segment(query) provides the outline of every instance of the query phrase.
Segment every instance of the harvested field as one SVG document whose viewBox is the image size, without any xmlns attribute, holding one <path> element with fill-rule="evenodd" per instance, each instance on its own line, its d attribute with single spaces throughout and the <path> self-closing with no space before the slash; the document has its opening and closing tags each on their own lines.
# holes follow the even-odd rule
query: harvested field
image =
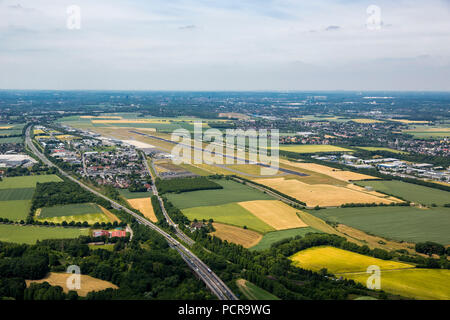
<svg viewBox="0 0 450 320">
<path fill-rule="evenodd" d="M 339 206 L 348 203 L 383 203 L 388 204 L 394 201 L 374 196 L 366 193 L 353 190 L 344 187 L 322 184 L 311 185 L 292 179 L 291 181 L 284 178 L 274 178 L 272 179 L 257 179 L 253 181 L 267 186 L 306 203 L 309 207 L 320 206 L 326 207 L 329 206 Z"/>
<path fill-rule="evenodd" d="M 217 223 L 213 223 L 213 227 L 217 230 L 211 234 L 223 240 L 227 240 L 229 242 L 241 245 L 246 248 L 252 247 L 258 243 L 262 239 L 262 235 L 260 233 L 250 230 L 225 224 Z"/>
<path fill-rule="evenodd" d="M 314 163 L 295 162 L 286 160 L 280 160 L 280 162 L 300 169 L 304 169 L 326 175 L 338 180 L 347 181 L 347 182 L 353 180 L 377 179 L 379 178 L 371 176 L 350 171 L 346 171 L 326 166 Z"/>
<path fill-rule="evenodd" d="M 314 247 L 302 250 L 290 257 L 294 265 L 307 270 L 318 271 L 325 267 L 330 272 L 334 274 L 357 272 L 366 272 L 367 268 L 372 265 L 377 265 L 382 270 L 402 269 L 409 268 L 414 268 L 414 265 L 393 261 L 380 259 L 345 250 L 329 246 L 322 246 L 318 247 Z"/>
<path fill-rule="evenodd" d="M 153 222 L 157 222 L 158 221 L 153 209 L 152 205 L 151 200 L 150 198 L 136 198 L 134 199 L 129 199 L 127 200 L 134 209 L 139 210 L 142 214 Z"/>
<path fill-rule="evenodd" d="M 80 275 L 81 279 L 81 284 L 80 289 L 76 290 L 79 296 L 87 296 L 88 293 L 92 291 L 101 291 L 109 288 L 118 289 L 117 286 L 109 282 L 102 280 L 86 275 Z M 47 282 L 53 286 L 61 286 L 66 294 L 69 290 L 67 287 L 67 280 L 70 274 L 66 273 L 56 273 L 52 272 L 43 279 L 39 280 L 26 280 L 27 288 L 32 283 L 40 283 Z"/>
<path fill-rule="evenodd" d="M 298 216 L 297 214 L 300 210 L 295 209 L 284 203 L 278 200 L 257 200 L 253 201 L 239 202 L 238 204 L 272 227 L 276 230 L 282 230 L 296 228 L 307 227 L 308 225 L 303 222 Z"/>
</svg>

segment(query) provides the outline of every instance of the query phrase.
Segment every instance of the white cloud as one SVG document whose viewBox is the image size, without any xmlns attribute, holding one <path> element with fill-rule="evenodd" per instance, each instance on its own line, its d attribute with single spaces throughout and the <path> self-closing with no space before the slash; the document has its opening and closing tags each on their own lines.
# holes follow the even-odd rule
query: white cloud
<svg viewBox="0 0 450 320">
<path fill-rule="evenodd" d="M 383 26 L 378 32 L 366 29 L 366 9 L 372 2 L 363 1 L 229 0 L 225 1 L 189 0 L 160 0 L 142 1 L 96 0 L 55 1 L 45 0 L 4 0 L 0 6 L 0 88 L 17 88 L 158 89 L 339 89 L 423 89 L 450 90 L 450 7 L 448 1 L 379 1 Z M 66 7 L 73 4 L 81 6 L 82 30 L 66 30 Z M 417 56 L 428 56 L 426 64 Z M 435 74 L 435 81 L 429 73 L 431 69 Z M 298 67 L 297 61 L 302 61 L 302 68 Z M 425 71 L 427 78 L 421 76 Z"/>
</svg>

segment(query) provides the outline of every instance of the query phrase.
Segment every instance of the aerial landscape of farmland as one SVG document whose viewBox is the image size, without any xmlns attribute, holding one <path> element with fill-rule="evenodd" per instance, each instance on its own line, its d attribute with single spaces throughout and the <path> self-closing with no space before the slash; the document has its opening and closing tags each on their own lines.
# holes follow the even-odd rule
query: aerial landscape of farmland
<svg viewBox="0 0 450 320">
<path fill-rule="evenodd" d="M 450 6 L 449 0 L 409 1 L 257 0 L 96 1 L 0 0 L 0 305 L 2 317 L 57 317 L 98 318 L 163 317 L 169 319 L 283 319 L 312 315 L 324 318 L 347 317 L 411 317 L 423 313 L 446 317 L 450 296 Z"/>
</svg>

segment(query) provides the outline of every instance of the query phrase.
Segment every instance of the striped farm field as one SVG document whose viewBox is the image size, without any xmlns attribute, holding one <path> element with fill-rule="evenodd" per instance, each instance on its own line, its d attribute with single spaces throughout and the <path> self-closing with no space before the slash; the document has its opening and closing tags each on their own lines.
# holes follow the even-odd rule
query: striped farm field
<svg viewBox="0 0 450 320">
<path fill-rule="evenodd" d="M 226 204 L 232 202 L 238 202 L 254 200 L 273 200 L 274 198 L 262 192 L 245 185 L 229 180 L 215 180 L 215 182 L 221 185 L 224 189 L 208 190 L 203 190 L 187 192 L 178 194 L 172 193 L 164 195 L 178 208 L 183 209 L 202 206 L 216 206 Z"/>
<path fill-rule="evenodd" d="M 299 153 L 310 153 L 331 152 L 347 152 L 352 151 L 352 150 L 332 145 L 280 145 L 278 150 L 285 151 Z"/>
<path fill-rule="evenodd" d="M 35 244 L 37 240 L 52 239 L 62 239 L 77 238 L 82 235 L 87 236 L 89 233 L 89 229 L 85 228 L 72 228 L 54 227 L 32 226 L 8 225 L 0 224 L 0 241 L 18 243 Z"/>
<path fill-rule="evenodd" d="M 373 235 L 380 236 L 387 239 L 391 239 L 399 241 L 417 242 L 432 241 L 446 245 L 450 244 L 450 208 L 437 207 L 428 209 L 424 208 L 396 206 L 389 207 L 371 207 L 349 208 L 332 208 L 321 210 L 310 210 L 309 213 L 325 221 L 341 223 Z"/>
<path fill-rule="evenodd" d="M 28 176 L 8 177 L 4 178 L 0 183 L 0 189 L 4 189 L 25 188 L 34 188 L 36 185 L 36 183 L 55 182 L 61 182 L 62 180 L 56 175 L 36 175 L 34 176 Z"/>
<path fill-rule="evenodd" d="M 241 245 L 246 248 L 252 247 L 258 243 L 262 239 L 262 235 L 257 232 L 239 227 L 218 223 L 212 223 L 216 231 L 210 234 L 222 239 L 220 240 L 225 240 L 229 242 Z"/>
<path fill-rule="evenodd" d="M 303 236 L 309 233 L 315 233 L 319 231 L 311 227 L 303 227 L 299 228 L 277 231 L 273 231 L 265 234 L 261 240 L 256 245 L 251 247 L 250 250 L 254 250 L 256 251 L 268 249 L 275 243 L 284 239 L 293 238 L 297 236 Z"/>
<path fill-rule="evenodd" d="M 133 199 L 129 199 L 127 200 L 130 205 L 135 209 L 140 211 L 142 214 L 153 222 L 158 222 L 158 220 L 154 212 L 151 200 L 150 198 L 135 198 Z"/>
<path fill-rule="evenodd" d="M 191 220 L 195 219 L 200 220 L 204 219 L 208 220 L 211 218 L 216 222 L 233 225 L 233 226 L 242 227 L 246 226 L 249 229 L 262 233 L 273 231 L 275 230 L 273 228 L 236 203 L 229 203 L 227 204 L 212 206 L 203 206 L 185 209 L 182 210 L 183 214 Z"/>
<path fill-rule="evenodd" d="M 31 207 L 31 200 L 12 200 L 8 201 L 0 201 L 0 218 L 6 218 L 12 221 L 16 221 L 25 220 L 27 217 Z"/>
<path fill-rule="evenodd" d="M 112 283 L 86 275 L 80 275 L 80 280 L 81 282 L 80 289 L 76 289 L 79 296 L 87 296 L 88 293 L 92 291 L 101 291 L 110 288 L 114 289 L 118 289 L 118 287 Z M 66 293 L 69 291 L 67 287 L 67 280 L 70 274 L 66 273 L 58 273 L 50 272 L 44 279 L 38 280 L 26 280 L 27 287 L 32 283 L 40 283 L 47 282 L 53 286 L 58 286 L 62 287 L 64 292 Z"/>
<path fill-rule="evenodd" d="M 303 269 L 311 270 L 316 272 L 324 268 L 326 268 L 330 273 L 337 274 L 355 272 L 366 272 L 367 268 L 372 265 L 376 265 L 380 267 L 381 270 L 390 270 L 410 268 L 414 268 L 414 265 L 393 261 L 378 259 L 349 251 L 329 246 L 320 246 L 306 249 L 298 252 L 290 257 L 294 265 Z"/>
<path fill-rule="evenodd" d="M 35 188 L 17 188 L 13 189 L 0 189 L 0 203 L 1 201 L 22 200 L 30 200 L 32 199 Z"/>
<path fill-rule="evenodd" d="M 23 142 L 23 138 L 21 137 L 3 137 L 5 138 L 0 138 L 0 144 L 14 143 L 18 144 Z"/>
<path fill-rule="evenodd" d="M 238 204 L 264 222 L 272 227 L 276 230 L 282 230 L 296 228 L 307 227 L 307 225 L 298 217 L 297 212 L 299 211 L 284 203 L 278 200 L 255 200 L 253 201 L 239 202 Z"/>
<path fill-rule="evenodd" d="M 428 187 L 396 180 L 387 181 L 383 181 L 362 181 L 355 183 L 359 185 L 372 187 L 374 190 L 394 195 L 410 201 L 412 202 L 429 205 L 433 204 L 442 205 L 450 202 L 450 192 Z"/>
<path fill-rule="evenodd" d="M 89 203 L 82 203 L 78 204 L 73 204 L 61 205 L 50 207 L 41 208 L 39 212 L 39 218 L 50 218 L 68 216 L 82 215 L 91 214 L 99 214 L 103 213 L 101 209 L 98 205 Z"/>
<path fill-rule="evenodd" d="M 390 271 L 381 271 L 381 289 L 388 292 L 411 298 L 427 300 L 450 300 L 450 288 L 449 284 L 450 274 L 450 270 L 446 269 L 410 269 Z M 354 280 L 365 285 L 369 276 L 367 273 L 352 273 L 343 275 L 345 278 Z"/>
</svg>

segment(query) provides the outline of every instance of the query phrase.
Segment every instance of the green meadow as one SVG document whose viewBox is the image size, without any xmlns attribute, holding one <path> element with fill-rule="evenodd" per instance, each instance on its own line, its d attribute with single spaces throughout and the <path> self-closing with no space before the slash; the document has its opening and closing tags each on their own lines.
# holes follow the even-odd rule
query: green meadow
<svg viewBox="0 0 450 320">
<path fill-rule="evenodd" d="M 274 198 L 262 192 L 242 184 L 229 180 L 216 180 L 214 181 L 223 186 L 223 189 L 194 191 L 177 194 L 167 194 L 165 195 L 174 205 L 180 209 L 184 209 L 193 207 L 208 206 L 216 206 L 226 204 L 232 202 L 237 202 L 255 200 L 273 200 Z"/>
<path fill-rule="evenodd" d="M 30 210 L 31 204 L 31 200 L 13 200 L 9 201 L 0 201 L 0 218 L 6 218 L 13 221 L 25 220 L 27 217 Z"/>
<path fill-rule="evenodd" d="M 37 226 L 28 226 L 12 225 L 0 224 L 0 241 L 18 243 L 35 244 L 37 240 L 52 239 L 61 239 L 76 238 L 82 235 L 87 236 L 89 233 L 89 229 L 85 228 L 81 229 L 77 228 L 49 227 Z"/>
<path fill-rule="evenodd" d="M 4 189 L 25 188 L 34 188 L 39 181 L 39 183 L 52 182 L 59 182 L 63 180 L 56 175 L 35 175 L 33 176 L 27 176 L 9 177 L 5 177 L 0 183 L 0 189 Z"/>
<path fill-rule="evenodd" d="M 345 208 L 333 208 L 318 210 L 310 210 L 309 213 L 325 221 L 341 223 L 363 231 L 367 233 L 399 241 L 419 242 L 432 241 L 446 245 L 450 244 L 450 208 L 439 207 L 426 209 L 425 208 L 394 206 L 388 207 L 367 207 Z"/>
<path fill-rule="evenodd" d="M 78 203 L 80 204 L 57 205 L 57 206 L 41 208 L 39 216 L 40 219 L 45 218 L 63 217 L 70 216 L 82 215 L 95 214 L 103 214 L 103 213 L 99 206 L 95 204 L 87 203 Z"/>
<path fill-rule="evenodd" d="M 437 189 L 396 180 L 388 181 L 383 181 L 364 181 L 354 182 L 358 185 L 363 186 L 370 186 L 375 190 L 403 198 L 412 202 L 430 205 L 432 204 L 443 205 L 450 202 L 450 192 Z"/>
</svg>

